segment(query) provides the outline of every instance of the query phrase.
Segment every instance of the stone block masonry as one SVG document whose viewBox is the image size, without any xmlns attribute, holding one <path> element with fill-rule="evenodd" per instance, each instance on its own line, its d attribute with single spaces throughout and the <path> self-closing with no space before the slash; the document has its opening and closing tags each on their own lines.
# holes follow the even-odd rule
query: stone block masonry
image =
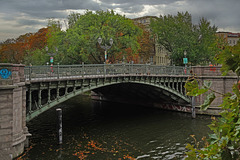
<svg viewBox="0 0 240 160">
<path fill-rule="evenodd" d="M 6 64 L 0 64 L 0 160 L 8 160 L 18 156 L 23 153 L 24 149 L 24 145 L 27 140 L 27 135 L 29 135 L 26 125 L 26 91 L 24 73 L 24 65 Z"/>
<path fill-rule="evenodd" d="M 200 83 L 198 84 L 201 86 L 203 85 L 203 81 L 210 81 L 213 83 L 212 84 L 211 88 L 216 91 L 223 94 L 230 93 L 232 92 L 232 89 L 233 85 L 237 83 L 237 76 L 233 73 L 228 73 L 228 75 L 226 76 L 222 76 L 221 70 L 221 66 L 196 66 L 192 67 L 193 72 L 196 76 Z M 215 110 L 215 112 L 213 112 L 217 114 L 221 111 L 218 106 L 221 104 L 222 104 L 222 96 L 218 94 L 216 94 L 216 98 L 212 103 L 210 108 L 206 111 L 199 111 L 200 114 L 212 114 L 209 112 Z M 195 102 L 196 106 L 199 106 L 204 103 L 204 101 L 207 95 L 201 95 L 195 98 Z"/>
</svg>

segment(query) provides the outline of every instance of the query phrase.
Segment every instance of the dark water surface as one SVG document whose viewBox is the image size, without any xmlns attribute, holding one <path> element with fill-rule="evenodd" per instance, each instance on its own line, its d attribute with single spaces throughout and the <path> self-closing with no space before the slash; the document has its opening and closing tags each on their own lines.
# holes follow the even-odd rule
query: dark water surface
<svg viewBox="0 0 240 160">
<path fill-rule="evenodd" d="M 57 138 L 56 129 L 57 120 L 56 115 L 56 107 L 46 112 L 28 123 L 29 131 L 32 135 L 30 142 L 31 147 L 18 159 L 31 160 L 77 160 L 81 159 L 92 160 L 112 160 L 135 159 L 145 160 L 152 159 L 162 160 L 175 159 L 183 159 L 186 151 L 185 147 L 187 143 L 194 143 L 193 138 L 189 135 L 196 135 L 199 142 L 202 137 L 210 132 L 207 126 L 211 122 L 210 117 L 204 116 L 197 116 L 197 119 L 192 119 L 190 114 L 166 111 L 150 108 L 138 106 L 92 101 L 88 96 L 79 96 L 57 106 L 63 109 L 63 144 L 59 147 Z"/>
</svg>

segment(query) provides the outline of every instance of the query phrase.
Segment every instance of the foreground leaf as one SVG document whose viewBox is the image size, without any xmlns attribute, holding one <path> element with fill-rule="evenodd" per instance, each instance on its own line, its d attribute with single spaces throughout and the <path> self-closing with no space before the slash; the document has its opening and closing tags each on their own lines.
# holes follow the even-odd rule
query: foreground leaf
<svg viewBox="0 0 240 160">
<path fill-rule="evenodd" d="M 204 87 L 200 89 L 199 88 L 198 81 L 195 79 L 191 81 L 188 81 L 185 85 L 185 86 L 187 93 L 188 96 L 198 96 L 202 94 L 207 92 L 209 89 L 209 88 Z M 206 83 L 207 86 L 211 86 L 211 85 L 210 83 Z"/>
<path fill-rule="evenodd" d="M 202 110 L 206 110 L 210 105 L 216 97 L 214 93 L 210 93 L 207 97 L 204 102 L 205 103 L 201 105 L 200 108 Z"/>
</svg>

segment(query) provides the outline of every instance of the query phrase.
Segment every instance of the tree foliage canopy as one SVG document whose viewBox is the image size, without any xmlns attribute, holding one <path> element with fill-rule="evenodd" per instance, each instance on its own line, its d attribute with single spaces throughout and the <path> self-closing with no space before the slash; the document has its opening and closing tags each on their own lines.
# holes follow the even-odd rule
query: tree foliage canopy
<svg viewBox="0 0 240 160">
<path fill-rule="evenodd" d="M 14 39 L 9 39 L 4 42 L 1 46 L 0 51 L 0 62 L 17 63 L 23 63 L 25 64 L 34 63 L 36 62 L 31 60 L 32 57 L 36 55 L 32 53 L 36 51 L 36 50 L 40 50 L 45 47 L 47 43 L 47 39 L 46 35 L 48 32 L 48 28 L 41 28 L 35 33 L 27 33 L 23 35 L 20 35 L 18 38 Z M 37 60 L 38 64 L 41 61 Z M 27 58 L 27 62 L 26 60 Z"/>
<path fill-rule="evenodd" d="M 82 15 L 72 13 L 69 17 L 69 28 L 67 29 L 63 44 L 66 49 L 66 56 L 74 63 L 79 63 L 83 62 L 90 63 L 104 63 L 104 51 L 99 45 L 97 40 L 100 36 L 102 39 L 102 45 L 110 45 L 109 41 L 111 37 L 113 39 L 113 43 L 112 47 L 108 51 L 108 59 L 113 62 L 122 60 L 123 56 L 129 53 L 129 48 L 131 55 L 136 54 L 139 48 L 138 37 L 142 35 L 142 29 L 134 25 L 133 21 L 129 19 L 124 16 L 116 14 L 112 11 L 96 11 L 96 13 L 91 11 L 87 11 Z"/>
<path fill-rule="evenodd" d="M 53 19 L 49 20 L 47 28 L 42 28 L 36 33 L 29 33 L 21 36 L 16 39 L 9 40 L 2 44 L 0 48 L 1 62 L 21 63 L 42 65 L 49 61 L 49 55 L 46 53 L 51 53 L 56 52 L 55 49 L 58 48 L 58 52 L 54 57 L 54 62 L 57 62 L 61 64 L 78 64 L 83 62 L 86 63 L 103 63 L 105 59 L 104 51 L 98 43 L 98 38 L 102 37 L 102 46 L 108 45 L 111 37 L 113 40 L 113 45 L 107 52 L 108 58 L 112 63 L 119 62 L 125 59 L 128 61 L 138 61 L 138 52 L 140 48 L 139 38 L 144 34 L 142 28 L 135 25 L 132 20 L 129 19 L 124 16 L 114 13 L 114 11 L 99 11 L 93 12 L 87 10 L 84 14 L 72 13 L 68 16 L 68 26 L 66 31 L 62 30 L 60 22 Z M 48 47 L 48 51 L 44 50 L 47 45 Z"/>
<path fill-rule="evenodd" d="M 182 13 L 178 12 L 177 16 L 169 15 L 161 16 L 155 20 L 151 20 L 151 26 L 153 33 L 156 37 L 158 43 L 162 45 L 171 53 L 170 58 L 173 64 L 178 65 L 183 65 L 184 51 L 188 52 L 187 53 L 187 57 L 191 65 L 196 65 L 208 62 L 213 60 L 215 54 L 214 49 L 214 43 L 216 38 L 215 34 L 217 29 L 215 26 L 210 26 L 210 22 L 203 18 L 200 19 L 200 23 L 197 25 L 192 25 L 192 16 L 188 12 Z"/>
<path fill-rule="evenodd" d="M 221 107 L 222 111 L 219 118 L 214 117 L 212 122 L 209 126 L 213 133 L 209 134 L 209 139 L 202 139 L 205 145 L 202 147 L 197 143 L 192 145 L 190 144 L 187 145 L 188 150 L 186 160 L 208 159 L 223 160 L 239 160 L 240 156 L 240 82 L 238 77 L 238 83 L 233 85 L 232 93 L 222 94 L 215 91 L 211 88 L 211 82 L 204 82 L 201 88 L 198 85 L 198 81 L 195 79 L 186 83 L 185 87 L 187 91 L 187 95 L 192 96 L 197 96 L 207 92 L 209 93 L 205 101 L 201 106 L 201 110 L 206 110 L 211 104 L 215 98 L 217 94 L 223 97 L 223 103 L 218 107 Z M 225 75 L 228 71 L 232 71 L 236 73 L 239 78 L 240 74 L 240 69 L 239 65 L 240 57 L 240 42 L 235 46 L 228 46 L 216 57 L 218 62 L 222 65 L 222 70 Z"/>
<path fill-rule="evenodd" d="M 138 39 L 139 45 L 140 43 L 139 55 L 140 59 L 145 63 L 148 63 L 149 60 L 152 53 L 153 55 L 154 51 L 154 40 L 151 35 L 150 29 L 145 26 L 144 24 L 139 23 L 135 24 L 140 27 L 143 31 L 142 37 L 141 35 Z"/>
<path fill-rule="evenodd" d="M 240 75 L 240 42 L 239 42 L 234 46 L 225 46 L 224 50 L 221 51 L 216 57 L 216 59 L 218 63 L 222 64 L 222 70 L 225 76 L 229 71 L 235 72 L 239 75 L 238 76 Z"/>
</svg>

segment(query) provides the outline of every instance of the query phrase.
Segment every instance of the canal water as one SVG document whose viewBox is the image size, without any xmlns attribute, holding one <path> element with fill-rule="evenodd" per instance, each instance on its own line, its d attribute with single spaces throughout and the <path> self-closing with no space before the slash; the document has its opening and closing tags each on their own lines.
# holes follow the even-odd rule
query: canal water
<svg viewBox="0 0 240 160">
<path fill-rule="evenodd" d="M 210 131 L 207 126 L 211 121 L 209 116 L 197 116 L 197 119 L 192 119 L 190 114 L 166 111 L 158 109 L 122 104 L 110 103 L 93 101 L 87 96 L 81 95 L 65 102 L 51 109 L 28 123 L 29 131 L 32 135 L 30 142 L 30 146 L 22 156 L 16 158 L 20 160 L 108 160 L 117 160 L 132 159 L 149 160 L 153 159 L 160 160 L 167 160 L 171 159 L 175 160 L 184 159 L 186 150 L 185 146 L 189 143 L 194 144 L 194 139 L 190 136 L 194 134 L 199 142 L 203 136 L 207 135 Z M 58 146 L 57 130 L 56 132 L 57 121 L 56 108 L 62 108 L 63 112 L 63 144 Z"/>
</svg>

